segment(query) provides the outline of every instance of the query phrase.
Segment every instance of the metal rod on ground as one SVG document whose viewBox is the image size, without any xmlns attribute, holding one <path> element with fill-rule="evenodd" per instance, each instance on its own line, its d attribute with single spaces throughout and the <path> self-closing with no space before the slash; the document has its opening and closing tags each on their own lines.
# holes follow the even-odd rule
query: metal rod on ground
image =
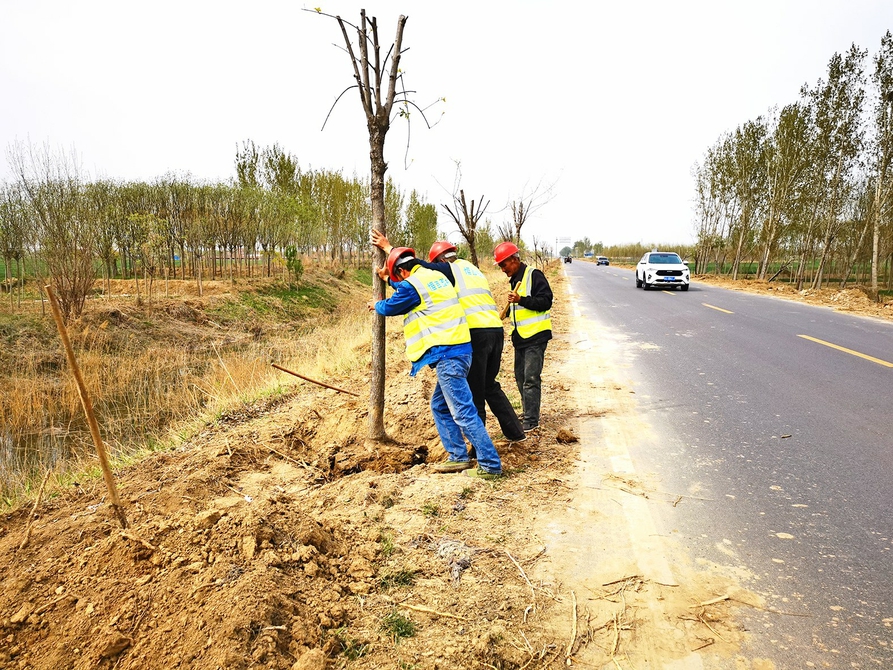
<svg viewBox="0 0 893 670">
<path fill-rule="evenodd" d="M 93 441 L 97 452 L 106 486 L 108 490 L 112 508 L 123 528 L 127 528 L 127 521 L 120 503 L 115 483 L 93 409 L 92 403 L 88 394 L 67 333 L 57 298 L 51 286 L 47 284 L 45 288 L 50 300 L 51 310 L 64 346 L 69 364 L 76 381 L 82 406 L 85 412 Z"/>
<path fill-rule="evenodd" d="M 315 380 L 293 371 L 278 365 L 279 364 L 271 363 L 272 367 L 297 377 L 304 380 L 329 389 L 359 397 L 357 393 L 343 389 Z"/>
</svg>

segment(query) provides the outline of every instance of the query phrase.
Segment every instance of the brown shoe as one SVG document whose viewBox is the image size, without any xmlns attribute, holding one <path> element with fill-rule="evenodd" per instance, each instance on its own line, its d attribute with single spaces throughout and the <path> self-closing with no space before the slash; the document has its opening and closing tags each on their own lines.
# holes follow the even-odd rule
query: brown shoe
<svg viewBox="0 0 893 670">
<path fill-rule="evenodd" d="M 473 467 L 472 461 L 444 461 L 446 462 L 435 463 L 431 467 L 434 472 L 441 473 L 449 473 L 460 472 Z"/>
</svg>

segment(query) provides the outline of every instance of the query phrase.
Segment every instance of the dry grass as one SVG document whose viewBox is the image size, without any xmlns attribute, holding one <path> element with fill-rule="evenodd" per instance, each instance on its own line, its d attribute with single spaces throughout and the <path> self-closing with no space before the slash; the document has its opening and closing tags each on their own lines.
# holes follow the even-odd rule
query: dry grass
<svg viewBox="0 0 893 670">
<path fill-rule="evenodd" d="M 256 286 L 241 286 L 242 294 L 216 287 L 216 293 L 199 304 L 184 287 L 178 287 L 185 297 L 136 308 L 130 296 L 95 302 L 79 322 L 70 326 L 70 337 L 106 443 L 114 460 L 129 460 L 138 452 L 164 446 L 233 408 L 287 392 L 297 382 L 270 367 L 273 360 L 315 378 L 327 379 L 369 363 L 363 351 L 369 340 L 368 288 L 351 279 L 337 279 L 324 272 L 319 278 L 322 293 L 333 293 L 336 310 L 306 306 L 308 301 L 292 303 L 291 312 L 278 308 L 291 298 L 286 290 L 263 302 L 239 303 Z M 84 420 L 77 388 L 69 371 L 56 333 L 36 315 L 5 316 L 0 331 L 10 343 L 13 355 L 0 357 L 0 376 L 7 381 L 0 389 L 0 499 L 12 506 L 49 470 L 54 470 L 60 483 L 69 471 L 95 468 L 95 455 Z M 239 314 L 227 320 L 228 309 L 238 303 Z"/>
</svg>

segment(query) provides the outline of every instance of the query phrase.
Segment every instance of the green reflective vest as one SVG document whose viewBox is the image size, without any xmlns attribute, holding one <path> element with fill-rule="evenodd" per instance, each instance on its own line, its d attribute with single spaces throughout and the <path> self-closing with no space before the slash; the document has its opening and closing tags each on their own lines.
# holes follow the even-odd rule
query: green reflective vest
<svg viewBox="0 0 893 670">
<path fill-rule="evenodd" d="M 470 342 L 470 333 L 466 319 L 455 289 L 446 277 L 439 272 L 416 265 L 407 280 L 417 291 L 421 300 L 420 304 L 404 317 L 404 331 L 407 357 L 413 362 L 419 360 L 427 350 L 434 346 L 443 345 L 456 345 Z"/>
<path fill-rule="evenodd" d="M 480 270 L 473 264 L 465 260 L 458 259 L 451 264 L 460 304 L 464 311 L 470 329 L 483 328 L 502 328 L 502 323 L 496 303 L 491 292 L 486 278 Z"/>
<path fill-rule="evenodd" d="M 511 315 L 512 322 L 520 337 L 524 339 L 528 339 L 538 333 L 551 330 L 550 311 L 538 312 L 527 309 L 517 304 L 512 304 Z M 516 291 L 520 297 L 530 296 L 533 270 L 532 266 L 527 266 L 521 280 L 516 287 Z"/>
</svg>

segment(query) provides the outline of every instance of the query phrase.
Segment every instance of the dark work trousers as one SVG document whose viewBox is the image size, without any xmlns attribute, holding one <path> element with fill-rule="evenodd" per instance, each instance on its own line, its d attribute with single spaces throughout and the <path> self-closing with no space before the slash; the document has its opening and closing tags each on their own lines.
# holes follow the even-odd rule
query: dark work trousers
<svg viewBox="0 0 893 670">
<path fill-rule="evenodd" d="M 541 397 L 541 378 L 547 341 L 515 349 L 514 368 L 516 383 L 522 399 L 523 415 L 523 427 L 525 431 L 535 428 L 539 425 Z"/>
<path fill-rule="evenodd" d="M 505 437 L 512 442 L 525 438 L 522 425 L 516 413 L 497 380 L 504 343 L 504 331 L 500 328 L 484 328 L 482 329 L 471 329 L 472 360 L 468 375 L 468 382 L 477 411 L 482 421 L 485 421 L 486 414 L 485 401 L 496 418 Z"/>
</svg>

